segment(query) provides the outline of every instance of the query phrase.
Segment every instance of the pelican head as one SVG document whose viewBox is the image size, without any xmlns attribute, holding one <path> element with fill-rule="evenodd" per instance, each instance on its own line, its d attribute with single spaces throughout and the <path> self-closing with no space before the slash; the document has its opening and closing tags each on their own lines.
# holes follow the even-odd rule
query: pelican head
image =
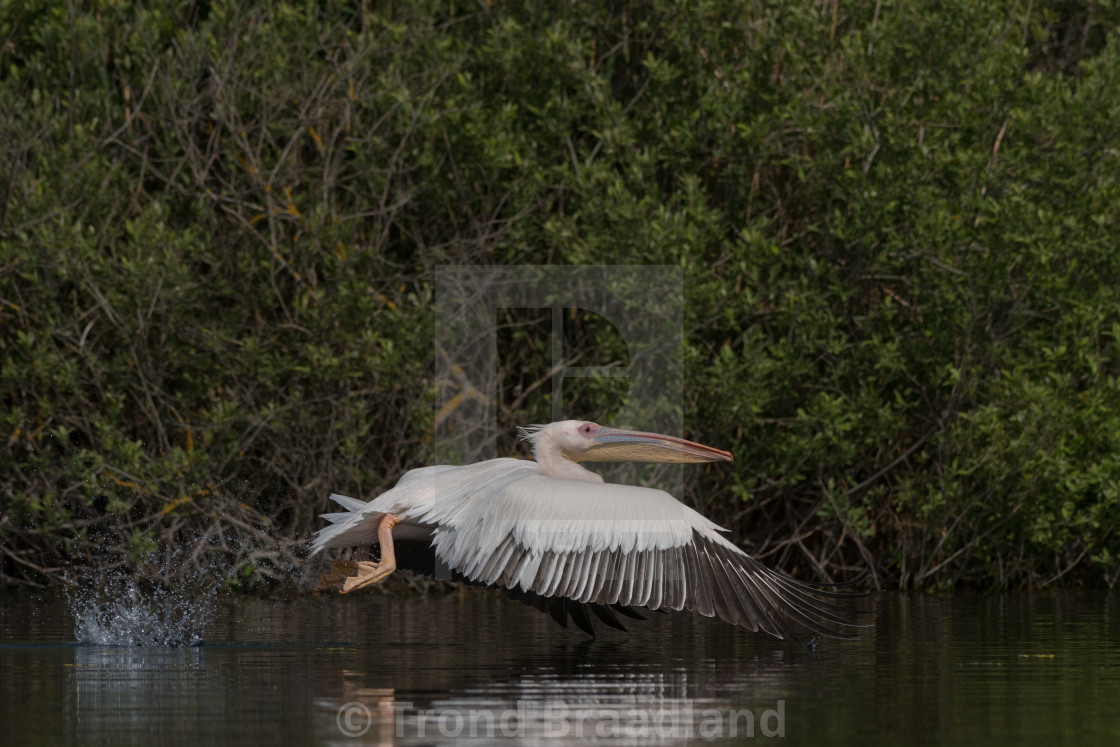
<svg viewBox="0 0 1120 747">
<path fill-rule="evenodd" d="M 533 442 L 535 458 L 541 462 L 552 461 L 548 458 L 558 455 L 570 462 L 599 462 L 618 461 L 656 463 L 696 463 L 734 460 L 731 453 L 675 437 L 645 432 L 612 428 L 587 421 L 570 420 L 522 429 L 522 437 Z"/>
</svg>

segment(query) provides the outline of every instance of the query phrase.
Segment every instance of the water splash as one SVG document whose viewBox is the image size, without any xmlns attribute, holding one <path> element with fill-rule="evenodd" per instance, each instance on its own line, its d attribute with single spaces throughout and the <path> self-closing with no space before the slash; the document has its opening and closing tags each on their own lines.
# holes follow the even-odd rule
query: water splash
<svg viewBox="0 0 1120 747">
<path fill-rule="evenodd" d="M 157 646 L 170 647 L 197 646 L 203 642 L 204 629 L 211 616 L 219 587 L 215 584 L 208 591 L 193 584 L 183 588 L 137 580 L 131 577 L 118 577 L 96 587 L 80 586 L 67 592 L 68 602 L 75 621 L 74 636 L 80 644 L 111 646 Z"/>
<path fill-rule="evenodd" d="M 155 548 L 141 559 L 121 567 L 103 570 L 94 576 L 79 579 L 66 592 L 69 607 L 75 621 L 74 635 L 79 644 L 110 646 L 188 647 L 203 643 L 204 630 L 214 611 L 218 597 L 228 586 L 227 566 L 216 559 L 201 564 L 186 562 L 192 555 L 207 556 L 196 540 L 172 547 Z"/>
</svg>

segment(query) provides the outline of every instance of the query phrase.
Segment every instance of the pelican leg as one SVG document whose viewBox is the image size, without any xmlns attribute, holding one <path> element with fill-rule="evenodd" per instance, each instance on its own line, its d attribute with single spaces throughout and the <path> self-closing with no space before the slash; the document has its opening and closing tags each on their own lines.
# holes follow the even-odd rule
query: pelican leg
<svg viewBox="0 0 1120 747">
<path fill-rule="evenodd" d="M 313 591 L 319 591 L 327 589 L 338 589 L 342 593 L 347 593 L 381 581 L 397 569 L 392 534 L 392 529 L 401 521 L 396 515 L 386 514 L 381 519 L 378 528 L 378 536 L 381 552 L 380 562 L 340 560 L 333 561 L 330 573 L 322 576 Z"/>
</svg>

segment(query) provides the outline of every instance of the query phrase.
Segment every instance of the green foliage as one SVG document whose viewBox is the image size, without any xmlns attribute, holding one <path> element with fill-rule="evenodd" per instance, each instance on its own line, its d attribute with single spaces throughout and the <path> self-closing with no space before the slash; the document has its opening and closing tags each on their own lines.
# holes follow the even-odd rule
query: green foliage
<svg viewBox="0 0 1120 747">
<path fill-rule="evenodd" d="M 1120 304 L 1120 257 L 1114 237 L 1120 212 L 1120 7 L 1114 2 L 774 3 L 761 0 L 507 6 L 502 4 L 171 3 L 151 10 L 123 0 L 68 4 L 0 2 L 0 144 L 4 157 L 0 224 L 0 577 L 41 583 L 65 568 L 102 562 L 94 547 L 132 563 L 189 532 L 228 554 L 244 584 L 285 574 L 331 490 L 368 497 L 428 458 L 432 419 L 432 269 L 439 264 L 671 264 L 686 270 L 686 409 L 692 437 L 737 453 L 736 469 L 692 473 L 691 499 L 789 572 L 838 574 L 870 563 L 881 579 L 906 587 L 1033 586 L 1057 581 L 1113 585 L 1120 570 Z M 548 409 L 548 392 L 520 397 L 544 371 L 504 382 L 505 422 L 536 422 Z M 574 344 L 618 358 L 618 341 L 589 323 Z M 547 352 L 546 343 L 519 329 L 526 351 L 507 361 L 514 369 Z M 588 411 L 610 412 L 611 384 L 583 394 Z"/>
</svg>

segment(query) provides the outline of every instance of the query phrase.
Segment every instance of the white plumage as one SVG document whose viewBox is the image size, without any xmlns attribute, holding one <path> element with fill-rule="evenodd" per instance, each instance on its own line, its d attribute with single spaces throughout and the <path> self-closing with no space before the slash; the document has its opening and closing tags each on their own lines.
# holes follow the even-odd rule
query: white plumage
<svg viewBox="0 0 1120 747">
<path fill-rule="evenodd" d="M 338 495 L 330 497 L 348 511 L 323 515 L 332 524 L 318 532 L 312 550 L 396 543 L 400 567 L 428 573 L 440 566 L 467 583 L 502 587 L 564 621 L 568 615 L 590 632 L 586 614 L 577 607 L 585 604 L 606 623 L 621 627 L 607 607 L 626 613 L 625 608 L 691 610 L 778 636 L 795 635 L 790 622 L 827 635 L 840 635 L 825 623 L 853 625 L 840 615 L 853 612 L 817 597 L 853 596 L 818 590 L 763 567 L 722 536 L 720 527 L 662 490 L 603 482 L 600 476 L 581 467 L 578 461 L 731 461 L 731 454 L 668 436 L 607 428 L 581 421 L 565 421 L 522 431 L 533 444 L 536 461 L 501 458 L 465 466 L 437 466 L 410 470 L 392 489 L 366 503 Z M 366 572 L 375 582 L 396 568 L 398 560 L 383 547 L 381 564 Z M 320 587 L 338 587 L 343 576 L 325 576 Z"/>
</svg>

